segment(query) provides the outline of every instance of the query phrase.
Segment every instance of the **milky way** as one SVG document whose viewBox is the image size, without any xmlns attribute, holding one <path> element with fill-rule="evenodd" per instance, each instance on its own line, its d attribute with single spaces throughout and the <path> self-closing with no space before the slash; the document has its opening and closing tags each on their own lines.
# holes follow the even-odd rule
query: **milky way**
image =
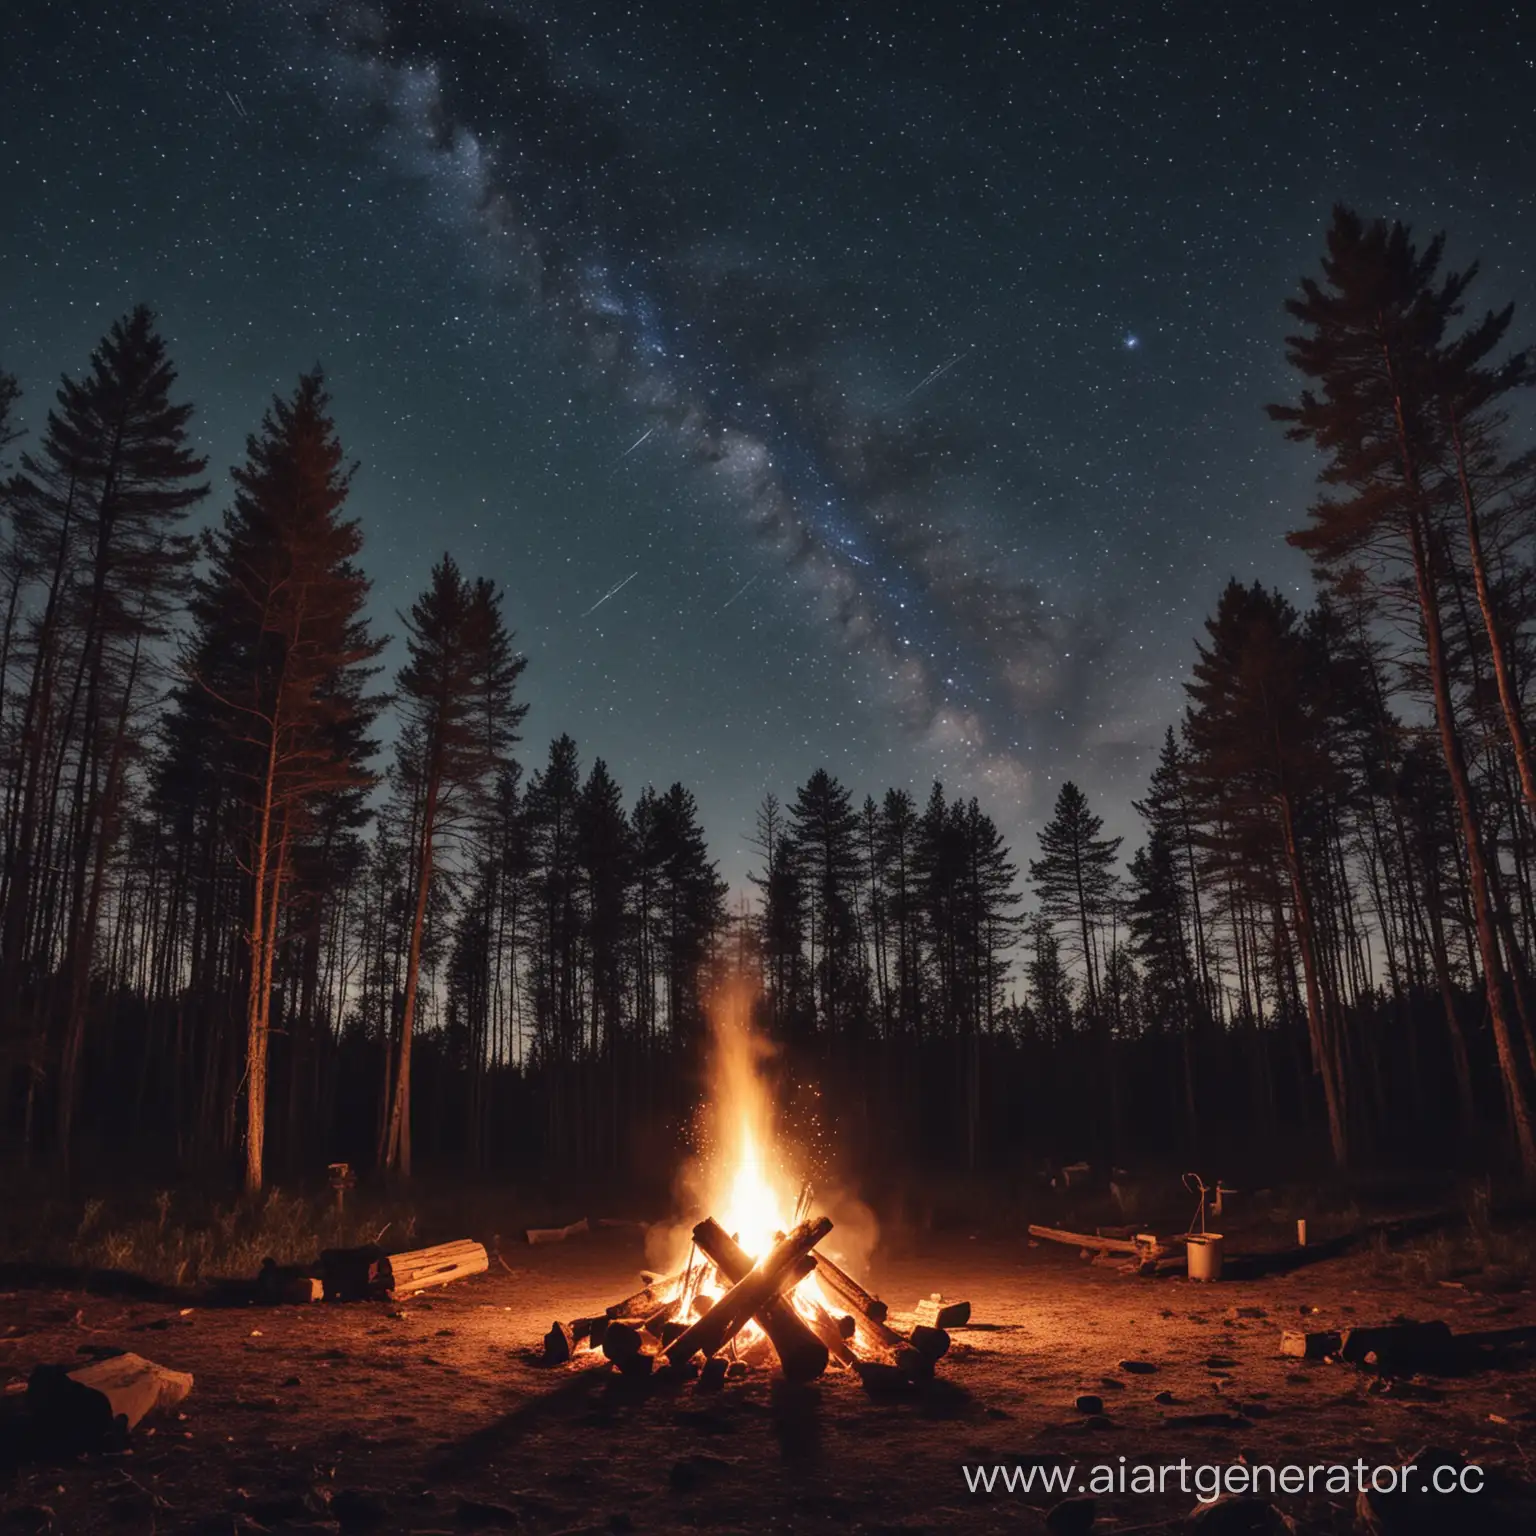
<svg viewBox="0 0 1536 1536">
<path fill-rule="evenodd" d="M 745 837 L 764 791 L 785 796 L 823 765 L 860 797 L 896 784 L 923 799 L 934 777 L 984 800 L 1023 859 L 1061 778 L 1075 778 L 1127 843 L 1156 744 L 1180 710 L 1193 639 L 1229 574 L 1278 584 L 1304 605 L 1311 585 L 1283 538 L 1304 516 L 1312 469 L 1264 417 L 1265 402 L 1290 395 L 1282 301 L 1314 263 L 1333 201 L 1447 230 L 1455 263 L 1483 256 L 1487 302 L 1536 302 L 1532 21 L 1525 0 L 1371 0 L 1269 13 L 1225 3 L 990 4 L 509 0 L 340 7 L 325 0 L 14 0 L 0 62 L 0 365 L 22 377 L 24 421 L 35 433 L 61 370 L 77 371 L 112 317 L 142 299 L 159 309 L 215 480 L 210 516 L 266 402 L 318 359 L 332 384 L 380 629 L 394 630 L 443 550 L 501 583 L 524 650 L 530 767 L 561 730 L 607 761 L 628 794 L 678 778 L 695 790 L 723 871 L 739 890 L 753 861 Z"/>
<path fill-rule="evenodd" d="M 935 539 L 932 448 L 910 417 L 876 418 L 849 410 L 823 375 L 813 342 L 822 328 L 799 294 L 701 258 L 708 235 L 678 189 L 653 169 L 607 101 L 559 81 L 540 41 L 504 11 L 399 0 L 332 8 L 320 28 L 388 112 L 397 153 L 428 155 L 433 173 L 462 194 L 467 229 L 492 246 L 508 281 L 528 293 L 600 373 L 654 421 L 624 457 L 663 427 L 724 487 L 729 500 L 815 592 L 847 645 L 868 663 L 898 719 L 982 777 L 1016 792 L 1028 784 L 1020 749 L 1058 689 L 1067 626 L 1049 613 L 1037 587 L 997 580 L 951 518 Z M 903 398 L 904 405 L 961 361 L 960 351 L 930 370 Z"/>
</svg>

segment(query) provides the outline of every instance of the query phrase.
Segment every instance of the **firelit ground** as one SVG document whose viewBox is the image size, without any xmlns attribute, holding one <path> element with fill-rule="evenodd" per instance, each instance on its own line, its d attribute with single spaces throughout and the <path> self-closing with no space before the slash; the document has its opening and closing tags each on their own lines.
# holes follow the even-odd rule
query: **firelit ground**
<svg viewBox="0 0 1536 1536">
<path fill-rule="evenodd" d="M 184 1412 L 145 1421 L 126 1453 L 43 1459 L 16 1446 L 3 1470 L 4 1530 L 141 1533 L 296 1531 L 743 1532 L 1017 1532 L 1043 1529 L 1049 1495 L 969 1494 L 965 1465 L 1149 1462 L 1391 1462 L 1433 1443 L 1487 1466 L 1493 1491 L 1443 1529 L 1536 1529 L 1522 1481 L 1536 1436 L 1536 1374 L 1519 1340 L 1488 1367 L 1458 1378 L 1383 1382 L 1346 1366 L 1279 1357 L 1282 1328 L 1329 1329 L 1405 1316 L 1444 1316 L 1458 1332 L 1518 1329 L 1536 1322 L 1532 1295 L 1386 1279 L 1370 1255 L 1321 1261 L 1282 1277 L 1199 1286 L 1180 1279 L 1136 1279 L 1026 1239 L 927 1239 L 919 1252 L 875 1262 L 873 1284 L 898 1312 L 934 1290 L 973 1302 L 974 1326 L 958 1332 L 931 1388 L 904 1398 L 873 1399 L 846 1373 L 794 1390 L 758 1369 L 713 1395 L 622 1380 L 591 1356 L 555 1370 L 537 1364 L 539 1341 L 552 1320 L 595 1312 L 632 1289 L 642 1260 L 638 1238 L 599 1234 L 555 1248 L 527 1250 L 486 1275 L 409 1303 L 210 1310 L 66 1291 L 13 1290 L 0 1296 L 0 1374 L 14 1418 L 31 1365 L 124 1348 L 196 1375 Z M 1097 1500 L 1095 1530 L 1181 1529 L 1193 1498 L 1122 1495 Z M 1281 1500 L 1302 1531 L 1356 1530 L 1352 1498 Z M 1102 1398 L 1103 1414 L 1089 1417 L 1073 1405 L 1082 1393 Z M 1155 1365 L 1150 1374 L 1121 1369 L 1126 1358 Z"/>
</svg>

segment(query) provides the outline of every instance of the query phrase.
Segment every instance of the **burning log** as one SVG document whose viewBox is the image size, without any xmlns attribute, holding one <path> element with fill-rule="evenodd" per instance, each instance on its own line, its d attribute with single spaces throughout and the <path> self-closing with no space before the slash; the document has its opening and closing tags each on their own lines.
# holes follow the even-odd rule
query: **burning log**
<svg viewBox="0 0 1536 1536">
<path fill-rule="evenodd" d="M 468 1239 L 388 1256 L 379 1266 L 379 1280 L 392 1299 L 399 1299 L 429 1288 L 487 1271 L 488 1258 L 485 1248 L 479 1243 Z"/>
<path fill-rule="evenodd" d="M 803 1222 L 778 1241 L 760 1263 L 738 1282 L 668 1350 L 668 1362 L 682 1363 L 690 1360 L 695 1352 L 709 1357 L 719 1351 L 762 1306 L 765 1301 L 774 1296 L 796 1275 L 796 1261 L 805 1257 L 833 1229 L 830 1219 L 823 1217 L 813 1222 Z"/>
<path fill-rule="evenodd" d="M 679 1270 L 669 1274 L 652 1276 L 648 1280 L 643 1273 L 641 1279 L 646 1279 L 646 1283 L 641 1290 L 606 1308 L 607 1317 L 614 1318 L 645 1317 L 681 1283 L 685 1271 Z"/>
<path fill-rule="evenodd" d="M 887 1304 L 879 1298 L 874 1296 L 826 1256 L 818 1252 L 815 1256 L 819 1276 L 824 1286 L 838 1297 L 850 1310 L 876 1324 L 883 1324 L 890 1313 Z"/>
<path fill-rule="evenodd" d="M 75 1444 L 89 1445 L 107 1438 L 115 1430 L 130 1432 L 151 1410 L 174 1406 L 187 1397 L 193 1386 L 193 1375 L 171 1370 L 131 1353 L 123 1353 L 67 1372 L 60 1366 L 40 1365 L 33 1370 L 27 1389 L 27 1403 L 44 1434 Z"/>
<path fill-rule="evenodd" d="M 811 1329 L 801 1317 L 789 1297 L 773 1294 L 753 1315 L 772 1343 L 787 1379 L 794 1382 L 810 1381 L 825 1372 L 831 1344 Z M 734 1285 L 745 1279 L 752 1269 L 753 1261 L 713 1218 L 706 1218 L 693 1228 L 693 1238 L 698 1247 L 714 1264 L 726 1281 Z"/>
</svg>

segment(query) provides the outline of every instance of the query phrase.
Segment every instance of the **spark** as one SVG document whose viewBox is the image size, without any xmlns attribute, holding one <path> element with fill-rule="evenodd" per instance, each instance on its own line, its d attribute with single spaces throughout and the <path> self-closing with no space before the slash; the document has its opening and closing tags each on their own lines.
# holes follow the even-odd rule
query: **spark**
<svg viewBox="0 0 1536 1536">
<path fill-rule="evenodd" d="M 761 572 L 752 577 L 742 586 L 724 603 L 719 611 L 722 612 L 729 607 L 741 596 L 761 579 Z"/>
<path fill-rule="evenodd" d="M 613 597 L 632 581 L 639 574 L 637 569 L 622 580 L 606 593 L 584 613 L 580 616 L 584 619 L 589 616 Z"/>
<path fill-rule="evenodd" d="M 626 459 L 642 445 L 654 432 L 656 428 L 653 424 L 619 457 Z"/>
<path fill-rule="evenodd" d="M 967 348 L 956 353 L 946 361 L 933 369 L 901 398 L 904 403 L 946 373 L 972 349 Z"/>
</svg>

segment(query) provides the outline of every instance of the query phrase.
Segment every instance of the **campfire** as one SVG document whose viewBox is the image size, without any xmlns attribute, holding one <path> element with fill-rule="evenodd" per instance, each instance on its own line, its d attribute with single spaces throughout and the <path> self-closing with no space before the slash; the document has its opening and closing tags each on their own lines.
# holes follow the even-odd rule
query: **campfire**
<svg viewBox="0 0 1536 1536">
<path fill-rule="evenodd" d="M 806 1382 L 831 1369 L 855 1372 L 871 1388 L 899 1387 L 926 1380 L 950 1345 L 948 1329 L 969 1321 L 969 1305 L 933 1298 L 919 1304 L 910 1326 L 899 1332 L 884 1301 L 872 1294 L 824 1250 L 834 1222 L 825 1215 L 812 1217 L 812 1187 L 790 1169 L 775 1130 L 772 1100 L 760 1072 L 766 1049 L 742 1022 L 745 1010 L 728 1002 L 716 1011 L 710 1099 L 705 1107 L 708 1154 L 700 1166 L 695 1195 L 711 1214 L 688 1230 L 675 1262 L 661 1273 L 643 1273 L 641 1289 L 608 1307 L 602 1315 L 555 1323 L 544 1341 L 549 1363 L 578 1362 L 598 1351 L 627 1376 L 659 1371 L 681 1380 L 702 1371 L 700 1386 L 719 1385 L 733 1365 L 775 1364 L 790 1381 Z"/>
</svg>

